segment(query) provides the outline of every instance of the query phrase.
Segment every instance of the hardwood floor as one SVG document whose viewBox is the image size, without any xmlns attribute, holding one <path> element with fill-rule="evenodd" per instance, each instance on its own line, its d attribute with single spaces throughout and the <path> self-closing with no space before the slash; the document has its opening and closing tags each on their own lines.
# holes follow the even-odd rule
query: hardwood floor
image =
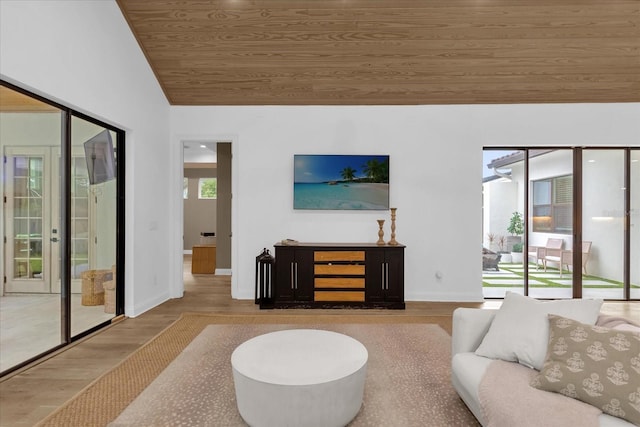
<svg viewBox="0 0 640 427">
<path fill-rule="evenodd" d="M 190 258 L 185 256 L 185 293 L 183 298 L 168 301 L 136 318 L 126 318 L 37 364 L 0 381 L 0 426 L 32 426 L 72 397 L 98 377 L 112 368 L 178 318 L 182 312 L 197 311 L 201 312 L 242 313 L 259 316 L 278 316 L 283 310 L 261 310 L 251 301 L 232 300 L 230 294 L 230 276 L 190 275 Z M 451 316 L 452 311 L 459 306 L 470 306 L 494 308 L 499 306 L 500 301 L 489 301 L 482 304 L 465 303 L 407 302 L 407 310 L 367 310 L 367 314 L 392 315 L 414 315 Z M 604 305 L 603 312 L 640 320 L 640 304 L 611 302 Z M 296 314 L 340 313 L 344 316 L 345 310 L 296 310 Z M 352 311 L 361 313 L 360 309 Z"/>
</svg>

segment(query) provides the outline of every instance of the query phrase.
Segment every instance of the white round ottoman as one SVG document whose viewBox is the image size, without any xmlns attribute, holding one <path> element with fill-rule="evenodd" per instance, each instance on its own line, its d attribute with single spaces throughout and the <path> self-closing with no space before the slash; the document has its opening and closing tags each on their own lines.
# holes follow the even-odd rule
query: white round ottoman
<svg viewBox="0 0 640 427">
<path fill-rule="evenodd" d="M 262 426 L 281 427 L 287 426 L 306 427 L 316 426 L 320 427 L 345 426 L 356 416 L 362 404 L 368 354 L 366 348 L 358 341 L 348 336 L 330 331 L 311 329 L 296 329 L 269 333 L 252 338 L 237 347 L 231 357 L 238 409 L 243 419 L 252 427 Z"/>
</svg>

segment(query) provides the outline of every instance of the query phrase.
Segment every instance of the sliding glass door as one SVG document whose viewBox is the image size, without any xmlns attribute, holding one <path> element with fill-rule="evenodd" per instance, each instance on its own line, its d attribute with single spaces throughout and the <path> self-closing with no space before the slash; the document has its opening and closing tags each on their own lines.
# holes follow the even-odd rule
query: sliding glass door
<svg viewBox="0 0 640 427">
<path fill-rule="evenodd" d="M 59 248 L 58 227 L 54 225 L 54 208 L 59 205 L 61 196 L 54 171 L 56 156 L 62 145 L 62 119 L 64 112 L 55 107 L 4 87 L 0 86 L 2 93 L 2 109 L 0 113 L 0 139 L 4 159 L 2 173 L 3 193 L 6 199 L 2 211 L 4 239 L 2 263 L 3 267 L 3 280 L 0 296 L 0 372 L 8 369 L 62 344 L 64 339 L 61 333 L 62 321 L 61 295 L 55 292 L 53 283 L 59 276 Z"/>
<path fill-rule="evenodd" d="M 485 176 L 483 182 L 483 291 L 486 298 L 502 298 L 508 290 L 538 298 L 567 298 L 578 297 L 620 300 L 640 298 L 640 263 L 634 260 L 640 259 L 639 205 L 640 201 L 640 149 L 622 148 L 537 148 L 506 150 L 502 149 L 485 149 Z M 519 223 L 520 218 L 524 218 L 521 237 L 513 223 Z M 523 257 L 519 256 L 519 242 L 523 245 Z M 497 266 L 488 261 L 497 257 Z"/>
<path fill-rule="evenodd" d="M 513 251 L 523 246 L 522 233 L 518 234 L 515 229 L 509 231 L 512 219 L 520 218 L 523 212 L 525 197 L 524 193 L 526 185 L 524 151 L 516 150 L 485 150 L 484 155 L 483 202 L 483 289 L 486 298 L 502 298 L 507 291 L 525 294 L 524 268 L 521 258 L 524 253 Z"/>
<path fill-rule="evenodd" d="M 583 273 L 582 288 L 582 296 L 610 299 L 624 299 L 625 245 L 625 149 L 585 149 L 582 153 L 582 255 L 581 264 L 573 267 Z"/>
<path fill-rule="evenodd" d="M 34 96 L 2 82 L 0 86 L 0 142 L 4 160 L 1 164 L 2 188 L 5 199 L 2 210 L 3 240 L 1 261 L 4 281 L 0 284 L 0 373 L 6 373 L 35 358 L 71 342 L 123 313 L 122 280 L 118 281 L 118 264 L 122 262 L 123 230 L 122 182 L 123 158 L 115 154 L 125 134 L 88 117 Z"/>
<path fill-rule="evenodd" d="M 573 242 L 574 227 L 573 222 L 573 198 L 574 168 L 572 149 L 554 149 L 552 150 L 529 150 L 528 207 L 527 229 L 528 283 L 528 295 L 537 298 L 572 298 L 573 278 L 566 264 Z"/>
<path fill-rule="evenodd" d="M 75 116 L 71 120 L 71 141 L 72 145 L 70 190 L 71 194 L 70 253 L 71 307 L 71 335 L 74 336 L 113 317 L 115 310 L 114 305 L 117 291 L 114 286 L 116 279 L 116 230 L 117 180 L 115 174 L 117 139 L 116 133 L 96 124 Z"/>
</svg>

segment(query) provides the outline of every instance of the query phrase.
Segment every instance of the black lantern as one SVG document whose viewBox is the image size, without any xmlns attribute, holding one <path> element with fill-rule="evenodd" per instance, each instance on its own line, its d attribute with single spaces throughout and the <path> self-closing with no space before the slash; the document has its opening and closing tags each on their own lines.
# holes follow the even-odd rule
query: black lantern
<svg viewBox="0 0 640 427">
<path fill-rule="evenodd" d="M 273 308 L 273 300 L 274 268 L 275 259 L 265 247 L 261 253 L 256 258 L 255 304 L 259 304 L 261 309 L 266 308 Z"/>
</svg>

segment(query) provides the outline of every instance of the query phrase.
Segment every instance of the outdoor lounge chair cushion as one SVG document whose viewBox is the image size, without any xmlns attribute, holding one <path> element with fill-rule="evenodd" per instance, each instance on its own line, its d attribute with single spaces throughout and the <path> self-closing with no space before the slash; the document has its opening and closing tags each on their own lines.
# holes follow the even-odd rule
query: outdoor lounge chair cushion
<svg viewBox="0 0 640 427">
<path fill-rule="evenodd" d="M 536 246 L 529 246 L 528 256 L 534 258 L 536 263 L 541 260 L 547 255 L 548 250 L 550 254 L 553 251 L 562 250 L 564 243 L 564 239 L 554 238 L 548 238 L 546 243 L 544 247 Z"/>
</svg>

